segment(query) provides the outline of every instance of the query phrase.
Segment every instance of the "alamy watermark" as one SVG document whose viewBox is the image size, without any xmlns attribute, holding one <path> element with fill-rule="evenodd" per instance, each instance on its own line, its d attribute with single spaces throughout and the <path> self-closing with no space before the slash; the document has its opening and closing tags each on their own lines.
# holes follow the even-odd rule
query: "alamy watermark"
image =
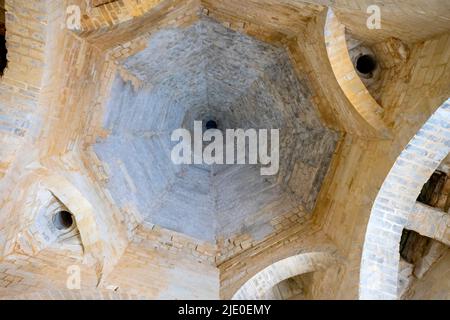
<svg viewBox="0 0 450 320">
<path fill-rule="evenodd" d="M 70 265 L 67 269 L 66 271 L 68 275 L 67 279 L 66 284 L 67 289 L 72 290 L 80 290 L 81 288 L 81 270 L 79 266 L 77 265 Z"/>
<path fill-rule="evenodd" d="M 276 175 L 279 169 L 279 129 L 270 129 L 270 140 L 269 142 L 268 129 L 226 129 L 224 138 L 223 131 L 216 129 L 210 129 L 203 132 L 203 128 L 202 121 L 194 121 L 194 137 L 191 136 L 191 132 L 186 129 L 177 129 L 172 132 L 171 141 L 178 141 L 171 153 L 171 159 L 174 164 L 205 164 L 209 165 L 216 164 L 262 164 L 260 171 L 261 175 Z M 210 142 L 205 147 L 204 142 Z"/>
<path fill-rule="evenodd" d="M 366 24 L 367 28 L 372 30 L 375 29 L 381 29 L 381 10 L 379 6 L 377 5 L 369 5 L 366 12 L 370 15 L 366 21 Z"/>
</svg>

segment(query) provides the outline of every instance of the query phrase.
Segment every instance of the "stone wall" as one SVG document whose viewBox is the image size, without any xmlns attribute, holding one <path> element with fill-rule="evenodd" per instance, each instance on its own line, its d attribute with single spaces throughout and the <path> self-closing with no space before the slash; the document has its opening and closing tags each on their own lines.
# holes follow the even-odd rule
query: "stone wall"
<svg viewBox="0 0 450 320">
<path fill-rule="evenodd" d="M 0 139 L 2 146 L 0 153 L 0 178 L 4 176 L 15 156 L 17 151 L 24 142 L 26 134 L 32 125 L 38 108 L 45 70 L 48 66 L 46 54 L 48 49 L 48 28 L 47 24 L 51 8 L 46 1 L 11 1 L 5 0 L 6 16 L 6 34 L 8 54 L 7 59 L 9 63 L 0 80 Z"/>
<path fill-rule="evenodd" d="M 446 300 L 450 299 L 450 282 L 449 277 L 450 269 L 450 250 L 447 248 L 446 254 L 442 257 L 434 264 L 432 269 L 427 273 L 421 279 L 417 281 L 409 288 L 408 292 L 404 298 L 416 300 L 429 300 L 431 299 Z"/>
<path fill-rule="evenodd" d="M 201 243 L 188 237 L 161 229 L 157 227 L 150 228 L 141 226 L 136 232 L 113 272 L 104 280 L 103 287 L 108 288 L 113 288 L 116 292 L 130 294 L 148 299 L 219 299 L 219 274 L 215 264 L 216 247 L 211 244 Z"/>
</svg>

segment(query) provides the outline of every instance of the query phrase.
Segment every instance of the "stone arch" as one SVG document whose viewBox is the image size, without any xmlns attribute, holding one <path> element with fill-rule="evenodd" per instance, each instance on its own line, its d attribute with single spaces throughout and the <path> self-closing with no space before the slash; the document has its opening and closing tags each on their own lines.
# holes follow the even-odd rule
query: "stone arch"
<svg viewBox="0 0 450 320">
<path fill-rule="evenodd" d="M 105 222 L 106 208 L 97 202 L 93 202 L 86 194 L 86 190 L 82 190 L 80 186 L 74 184 L 70 178 L 60 175 L 48 173 L 46 177 L 42 179 L 41 185 L 48 190 L 64 204 L 75 217 L 77 227 L 79 231 L 84 251 L 84 261 L 89 265 L 94 265 L 100 285 L 104 279 L 113 269 L 119 258 L 120 258 L 125 246 L 123 234 L 107 228 L 108 224 Z"/>
<path fill-rule="evenodd" d="M 325 269 L 335 263 L 336 259 L 333 254 L 326 252 L 310 252 L 308 253 L 303 253 L 280 260 L 270 265 L 259 272 L 251 278 L 233 295 L 232 299 L 237 300 L 253 300 L 262 299 L 267 291 L 282 281 L 301 274 Z"/>
<path fill-rule="evenodd" d="M 54 175 L 50 175 L 43 181 L 42 185 L 61 201 L 70 211 L 74 215 L 81 237 L 85 252 L 91 255 L 100 261 L 102 260 L 102 250 L 99 250 L 103 247 L 98 225 L 97 221 L 95 219 L 95 210 L 93 206 L 82 194 L 76 187 L 63 177 Z"/>
<path fill-rule="evenodd" d="M 417 198 L 423 186 L 442 161 L 448 154 L 450 150 L 450 99 L 448 99 L 428 120 L 412 139 L 397 159 L 385 180 L 374 202 L 366 232 L 361 264 L 359 294 L 361 299 L 398 299 L 398 292 L 399 244 L 402 232 L 414 207 Z"/>
<path fill-rule="evenodd" d="M 108 272 L 115 261 L 111 257 L 110 243 L 102 230 L 95 207 L 75 185 L 65 177 L 59 174 L 54 174 L 43 168 L 40 168 L 24 176 L 13 191 L 19 193 L 27 189 L 28 196 L 24 195 L 23 203 L 16 203 L 3 209 L 7 214 L 2 224 L 10 226 L 5 232 L 5 244 L 0 249 L 0 259 L 15 253 L 17 249 L 26 254 L 33 256 L 46 247 L 40 242 L 39 235 L 32 232 L 32 224 L 36 217 L 36 210 L 31 210 L 30 206 L 36 207 L 36 203 L 29 199 L 36 197 L 45 202 L 47 197 L 42 191 L 56 198 L 73 214 L 77 228 L 79 232 L 83 249 L 83 261 L 88 265 L 94 267 L 99 279 Z M 16 212 L 23 212 L 19 217 Z"/>
<path fill-rule="evenodd" d="M 369 92 L 358 75 L 352 62 L 349 53 L 346 40 L 345 27 L 338 19 L 333 12 L 329 7 L 325 24 L 324 35 L 328 57 L 335 77 L 346 97 L 358 113 L 375 131 L 380 137 L 385 138 L 389 136 L 389 132 L 383 121 L 381 116 L 383 112 L 382 108 L 375 100 Z"/>
</svg>

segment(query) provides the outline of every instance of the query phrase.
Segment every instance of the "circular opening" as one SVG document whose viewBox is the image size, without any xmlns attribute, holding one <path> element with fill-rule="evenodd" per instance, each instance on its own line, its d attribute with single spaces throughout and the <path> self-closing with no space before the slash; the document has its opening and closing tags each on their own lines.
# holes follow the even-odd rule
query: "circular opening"
<svg viewBox="0 0 450 320">
<path fill-rule="evenodd" d="M 369 74 L 374 71 L 377 65 L 376 61 L 373 56 L 369 55 L 361 55 L 357 60 L 356 64 L 356 68 L 360 73 L 365 74 Z"/>
<path fill-rule="evenodd" d="M 66 211 L 60 211 L 53 217 L 53 222 L 56 228 L 59 230 L 69 229 L 73 224 L 73 216 L 70 212 Z"/>
<path fill-rule="evenodd" d="M 210 120 L 206 122 L 206 130 L 213 129 L 217 129 L 218 127 L 216 121 L 212 120 Z"/>
</svg>

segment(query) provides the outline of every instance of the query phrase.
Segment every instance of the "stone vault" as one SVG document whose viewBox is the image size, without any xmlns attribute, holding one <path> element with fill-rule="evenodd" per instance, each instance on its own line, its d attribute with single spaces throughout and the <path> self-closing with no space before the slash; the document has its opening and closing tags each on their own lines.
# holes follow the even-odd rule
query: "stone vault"
<svg viewBox="0 0 450 320">
<path fill-rule="evenodd" d="M 271 232 L 270 220 L 301 205 L 305 212 L 311 212 L 334 150 L 338 135 L 322 125 L 310 100 L 311 93 L 305 81 L 296 74 L 284 49 L 276 47 L 229 29 L 209 18 L 204 17 L 190 27 L 163 29 L 150 38 L 146 49 L 126 59 L 122 66 L 142 82 L 138 89 L 118 76 L 115 80 L 104 119 L 104 127 L 109 133 L 107 137 L 96 142 L 95 151 L 108 169 L 110 179 L 107 187 L 120 208 L 132 208 L 148 222 L 204 240 L 214 241 L 218 237 L 227 237 L 237 233 L 248 233 L 257 238 L 262 238 Z M 170 141 L 171 132 L 178 128 L 192 129 L 194 120 L 205 122 L 210 119 L 217 121 L 220 129 L 280 129 L 280 170 L 276 176 L 260 176 L 258 165 L 175 165 L 171 162 L 170 153 L 174 143 Z"/>
</svg>

